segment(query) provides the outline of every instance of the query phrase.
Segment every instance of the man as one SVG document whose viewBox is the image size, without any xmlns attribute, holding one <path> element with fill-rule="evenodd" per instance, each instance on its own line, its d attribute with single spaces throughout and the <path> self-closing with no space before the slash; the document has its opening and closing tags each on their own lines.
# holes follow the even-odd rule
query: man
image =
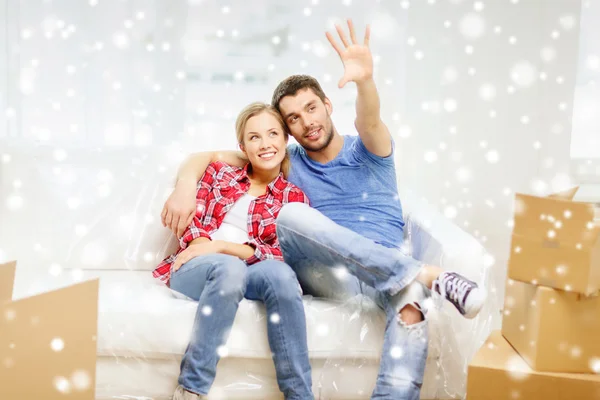
<svg viewBox="0 0 600 400">
<path fill-rule="evenodd" d="M 455 273 L 443 272 L 439 267 L 426 265 L 402 253 L 398 248 L 403 240 L 403 226 L 401 202 L 398 198 L 393 152 L 393 142 L 386 126 L 381 120 L 379 98 L 373 78 L 373 61 L 369 46 L 369 29 L 367 25 L 363 44 L 357 42 L 353 25 L 349 19 L 349 39 L 340 27 L 336 26 L 342 45 L 328 32 L 326 36 L 344 64 L 344 74 L 338 85 L 341 89 L 349 81 L 358 85 L 355 126 L 359 136 L 341 136 L 331 121 L 333 106 L 315 79 L 304 75 L 287 77 L 274 91 L 272 103 L 279 111 L 298 144 L 287 147 L 291 161 L 290 181 L 300 187 L 308 196 L 312 205 L 290 204 L 282 208 L 277 219 L 277 232 L 285 261 L 295 270 L 305 292 L 316 296 L 344 299 L 360 294 L 372 297 L 387 315 L 382 361 L 372 399 L 419 399 L 427 354 L 427 324 L 423 302 L 433 289 L 444 296 L 466 317 L 472 318 L 479 312 L 487 294 L 474 283 Z M 210 162 L 220 159 L 241 166 L 247 162 L 236 152 L 215 152 L 195 154 L 180 169 L 178 182 L 163 211 L 163 224 L 178 234 L 184 230 L 194 212 L 195 185 Z"/>
</svg>

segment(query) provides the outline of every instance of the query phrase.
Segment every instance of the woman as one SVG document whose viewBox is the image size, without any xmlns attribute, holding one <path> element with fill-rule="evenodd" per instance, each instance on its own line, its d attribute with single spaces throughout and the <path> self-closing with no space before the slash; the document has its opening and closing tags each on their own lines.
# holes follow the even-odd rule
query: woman
<svg viewBox="0 0 600 400">
<path fill-rule="evenodd" d="M 276 235 L 275 220 L 282 206 L 289 202 L 309 202 L 301 190 L 284 179 L 290 164 L 286 151 L 288 136 L 287 128 L 278 112 L 271 106 L 261 103 L 252 103 L 241 112 L 236 122 L 238 144 L 250 162 L 243 169 L 220 162 L 210 164 L 198 185 L 196 216 L 181 238 L 179 251 L 164 260 L 152 273 L 171 288 L 199 302 L 192 337 L 182 361 L 179 382 L 173 400 L 193 400 L 205 398 L 214 380 L 218 361 L 242 298 L 264 301 L 269 317 L 267 321 L 269 343 L 272 351 L 279 387 L 287 399 L 313 399 L 310 368 L 307 346 L 305 318 L 300 289 L 295 273 L 284 262 Z"/>
</svg>

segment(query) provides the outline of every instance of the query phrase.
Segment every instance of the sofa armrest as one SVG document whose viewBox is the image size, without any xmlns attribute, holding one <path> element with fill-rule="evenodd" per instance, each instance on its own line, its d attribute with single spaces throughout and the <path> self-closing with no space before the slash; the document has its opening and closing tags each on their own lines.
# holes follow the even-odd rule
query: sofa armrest
<svg viewBox="0 0 600 400">
<path fill-rule="evenodd" d="M 433 206 L 413 193 L 402 193 L 401 198 L 405 212 L 405 235 L 409 250 L 414 258 L 429 264 L 437 265 L 446 270 L 452 270 L 478 282 L 487 283 L 487 274 L 490 265 L 491 257 L 477 239 L 462 229 L 455 223 L 441 213 Z"/>
<path fill-rule="evenodd" d="M 477 239 L 463 230 L 455 223 L 413 192 L 401 192 L 400 197 L 403 204 L 405 221 L 405 242 L 413 257 L 428 264 L 440 266 L 445 270 L 457 272 L 476 282 L 490 292 L 490 275 L 493 259 Z M 438 339 L 430 341 L 430 348 L 439 347 L 439 357 L 436 374 L 444 383 L 444 392 L 436 394 L 440 396 L 463 397 L 466 391 L 466 373 L 468 364 L 475 353 L 491 331 L 491 317 L 494 307 L 488 301 L 476 318 L 469 320 L 462 317 L 453 306 L 435 293 L 428 312 L 430 336 Z"/>
</svg>

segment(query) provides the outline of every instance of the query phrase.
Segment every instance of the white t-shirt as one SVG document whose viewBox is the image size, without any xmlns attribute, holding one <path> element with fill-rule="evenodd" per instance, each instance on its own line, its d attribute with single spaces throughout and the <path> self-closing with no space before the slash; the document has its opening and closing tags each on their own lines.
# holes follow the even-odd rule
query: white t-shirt
<svg viewBox="0 0 600 400">
<path fill-rule="evenodd" d="M 250 202 L 257 198 L 246 193 L 236 201 L 231 209 L 226 214 L 218 230 L 211 235 L 212 240 L 221 240 L 241 244 L 245 243 L 249 240 L 248 233 L 248 224 Z"/>
</svg>

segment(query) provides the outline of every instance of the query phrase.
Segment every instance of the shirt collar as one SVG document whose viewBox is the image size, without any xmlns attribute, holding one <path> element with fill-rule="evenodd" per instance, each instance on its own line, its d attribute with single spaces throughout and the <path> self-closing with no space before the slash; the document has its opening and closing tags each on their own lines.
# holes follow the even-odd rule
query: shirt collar
<svg viewBox="0 0 600 400">
<path fill-rule="evenodd" d="M 281 192 L 287 185 L 286 181 L 283 175 L 283 172 L 280 172 L 278 176 L 274 180 L 270 182 L 267 186 L 268 191 L 273 195 Z M 246 181 L 249 185 L 250 181 L 248 174 L 248 169 L 250 165 L 249 163 L 242 168 L 236 178 L 237 181 L 239 182 Z"/>
</svg>

